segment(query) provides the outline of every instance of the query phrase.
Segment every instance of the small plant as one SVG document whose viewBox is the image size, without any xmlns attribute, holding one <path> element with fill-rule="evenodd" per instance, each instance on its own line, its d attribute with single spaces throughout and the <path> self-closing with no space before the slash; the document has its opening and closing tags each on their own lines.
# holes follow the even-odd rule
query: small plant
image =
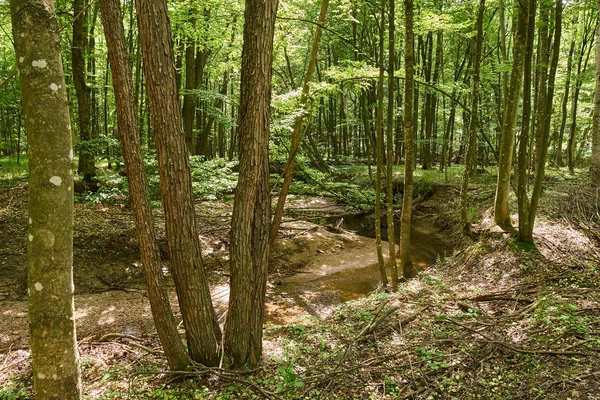
<svg viewBox="0 0 600 400">
<path fill-rule="evenodd" d="M 278 392 L 282 392 L 288 390 L 292 390 L 304 386 L 304 382 L 298 380 L 298 376 L 294 369 L 295 365 L 295 358 L 290 358 L 286 357 L 286 360 L 281 361 L 277 371 L 280 375 L 281 381 L 277 383 L 276 388 Z"/>
</svg>

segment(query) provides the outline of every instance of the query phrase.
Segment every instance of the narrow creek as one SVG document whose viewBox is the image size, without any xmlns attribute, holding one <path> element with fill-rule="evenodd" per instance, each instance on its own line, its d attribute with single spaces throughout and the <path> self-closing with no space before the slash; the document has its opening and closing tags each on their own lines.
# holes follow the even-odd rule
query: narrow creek
<svg viewBox="0 0 600 400">
<path fill-rule="evenodd" d="M 320 225 L 330 226 L 354 232 L 358 235 L 358 242 L 331 254 L 317 254 L 314 261 L 304 269 L 292 276 L 284 279 L 273 291 L 280 298 L 268 307 L 274 323 L 287 323 L 298 320 L 301 315 L 311 315 L 322 318 L 328 315 L 337 304 L 364 297 L 375 290 L 381 281 L 377 260 L 375 241 L 375 220 L 372 214 L 315 217 L 312 213 L 311 221 Z M 411 232 L 411 252 L 413 260 L 418 269 L 424 269 L 452 252 L 451 248 L 446 245 L 440 237 L 440 232 L 427 216 L 413 217 L 413 228 Z M 395 228 L 396 245 L 399 241 L 400 233 L 399 220 Z M 388 245 L 387 241 L 381 246 L 387 259 Z M 387 230 L 382 227 L 382 237 L 387 239 Z M 302 219 L 302 213 L 294 214 L 295 218 Z"/>
</svg>

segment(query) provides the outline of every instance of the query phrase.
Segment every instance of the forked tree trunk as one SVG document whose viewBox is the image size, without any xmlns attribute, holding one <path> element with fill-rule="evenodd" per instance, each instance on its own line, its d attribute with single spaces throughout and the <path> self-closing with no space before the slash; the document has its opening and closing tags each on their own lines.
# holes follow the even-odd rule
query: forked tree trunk
<svg viewBox="0 0 600 400">
<path fill-rule="evenodd" d="M 225 348 L 235 368 L 258 364 L 262 351 L 262 336 L 268 260 L 269 254 L 269 227 L 271 206 L 269 180 L 269 148 L 271 81 L 274 31 L 278 0 L 246 0 L 242 62 L 239 122 L 240 142 L 240 168 L 238 186 L 234 202 L 231 233 L 230 296 L 225 335 Z"/>
<path fill-rule="evenodd" d="M 193 360 L 208 366 L 218 365 L 218 342 L 220 338 L 220 330 L 212 304 L 203 264 L 200 244 L 196 225 L 189 158 L 186 146 L 175 76 L 175 65 L 166 0 L 136 0 L 136 5 L 143 60 L 143 66 L 153 131 L 158 155 L 161 183 L 160 187 L 165 215 L 166 234 L 173 275 L 183 319 L 190 355 Z"/>
<path fill-rule="evenodd" d="M 117 113 L 118 130 L 122 148 L 137 234 L 140 245 L 140 252 L 146 285 L 152 313 L 157 332 L 171 370 L 185 370 L 190 361 L 177 330 L 177 323 L 172 312 L 164 277 L 152 216 L 141 152 L 139 129 L 138 129 L 131 67 L 127 50 L 119 0 L 100 0 L 102 21 L 106 40 L 114 90 Z"/>
<path fill-rule="evenodd" d="M 27 283 L 29 325 L 35 399 L 78 399 L 80 395 L 80 379 L 74 314 L 73 255 L 73 155 L 71 139 L 71 126 L 66 87 L 61 56 L 58 29 L 52 2 L 40 0 L 12 0 L 10 4 L 13 34 L 29 149 L 29 211 Z"/>
</svg>

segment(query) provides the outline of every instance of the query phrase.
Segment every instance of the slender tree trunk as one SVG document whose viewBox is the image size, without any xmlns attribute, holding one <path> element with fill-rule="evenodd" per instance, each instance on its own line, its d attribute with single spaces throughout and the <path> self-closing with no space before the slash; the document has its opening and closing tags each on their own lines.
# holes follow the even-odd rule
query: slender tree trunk
<svg viewBox="0 0 600 400">
<path fill-rule="evenodd" d="M 414 81 L 413 57 L 414 51 L 413 8 L 413 0 L 404 0 L 405 10 L 405 74 L 404 109 L 404 131 L 405 165 L 404 190 L 401 220 L 400 257 L 401 266 L 404 278 L 411 278 L 415 276 L 417 272 L 412 261 L 410 250 L 410 238 L 413 188 L 413 159 L 414 155 L 413 151 L 413 119 L 412 115 L 413 109 Z"/>
<path fill-rule="evenodd" d="M 465 235 L 471 236 L 472 234 L 470 221 L 468 217 L 468 191 L 469 181 L 477 146 L 477 131 L 479 128 L 479 119 L 478 115 L 479 99 L 480 71 L 480 67 L 481 51 L 483 39 L 483 21 L 485 9 L 485 0 L 480 0 L 478 8 L 476 24 L 475 25 L 476 34 L 475 43 L 471 45 L 473 62 L 473 80 L 471 104 L 471 117 L 470 121 L 468 146 L 465 161 L 465 169 L 462 178 L 462 182 L 460 195 L 461 211 L 460 215 L 461 219 L 462 230 Z"/>
<path fill-rule="evenodd" d="M 152 123 L 159 162 L 161 183 L 161 195 L 165 212 L 165 226 L 173 275 L 186 332 L 186 336 L 191 358 L 195 361 L 211 366 L 218 365 L 218 342 L 220 338 L 220 330 L 212 304 L 202 260 L 201 250 L 196 225 L 192 191 L 190 166 L 181 117 L 179 97 L 176 89 L 174 59 L 166 0 L 135 0 L 142 48 L 144 73 Z"/>
<path fill-rule="evenodd" d="M 377 89 L 377 99 L 376 122 L 377 137 L 375 142 L 376 150 L 376 173 L 375 206 L 375 226 L 376 248 L 381 279 L 383 286 L 387 286 L 388 282 L 386 268 L 384 260 L 382 248 L 381 225 L 381 199 L 382 183 L 383 157 L 382 153 L 383 143 L 383 118 L 384 86 L 383 84 L 385 72 L 384 61 L 384 42 L 385 20 L 385 0 L 380 0 L 379 43 L 379 75 Z M 394 256 L 393 252 L 390 257 Z"/>
<path fill-rule="evenodd" d="M 28 260 L 27 275 L 28 313 L 35 399 L 79 399 L 81 389 L 74 313 L 73 256 L 73 154 L 71 139 L 71 128 L 66 87 L 61 56 L 57 22 L 52 2 L 37 0 L 12 0 L 10 4 L 13 34 L 29 148 L 29 222 L 27 256 Z"/>
<path fill-rule="evenodd" d="M 137 122 L 131 66 L 129 60 L 126 45 L 119 0 L 101 0 L 100 5 L 110 64 L 117 112 L 118 131 L 120 137 L 132 206 L 140 248 L 140 252 L 146 285 L 154 322 L 170 368 L 174 370 L 185 370 L 190 361 L 177 330 L 177 323 L 172 312 L 166 287 L 152 216 L 141 152 L 140 137 Z"/>
<path fill-rule="evenodd" d="M 393 201 L 394 199 L 393 186 L 394 137 L 395 115 L 395 107 L 394 103 L 395 89 L 395 79 L 394 75 L 395 63 L 395 0 L 389 0 L 389 24 L 388 47 L 388 93 L 386 143 L 387 152 L 386 163 L 386 176 L 387 190 L 386 194 L 387 204 L 387 234 L 389 249 L 389 263 L 391 274 L 392 287 L 394 291 L 398 289 L 398 270 L 396 260 L 395 229 Z"/>
<path fill-rule="evenodd" d="M 78 121 L 81 147 L 79 153 L 78 173 L 82 175 L 85 183 L 89 184 L 96 177 L 94 158 L 93 154 L 86 142 L 92 139 L 91 90 L 86 81 L 85 55 L 87 46 L 86 24 L 87 14 L 84 0 L 74 0 L 73 10 L 75 18 L 73 24 L 72 59 L 73 81 L 77 97 L 78 109 Z"/>
<path fill-rule="evenodd" d="M 497 224 L 504 227 L 512 226 L 510 219 L 509 206 L 508 201 L 510 190 L 510 178 L 512 161 L 514 146 L 515 128 L 517 120 L 517 113 L 519 106 L 520 95 L 522 83 L 525 51 L 527 35 L 528 14 L 526 10 L 528 9 L 529 1 L 536 1 L 534 0 L 526 0 L 521 3 L 517 3 L 518 10 L 517 27 L 513 55 L 513 63 L 510 80 L 510 89 L 506 100 L 503 121 L 500 152 L 498 168 L 498 177 L 495 201 L 494 219 Z"/>
<path fill-rule="evenodd" d="M 234 202 L 231 236 L 231 285 L 229 309 L 226 324 L 225 346 L 235 368 L 259 363 L 262 351 L 262 335 L 269 249 L 270 196 L 269 179 L 269 146 L 271 82 L 274 31 L 278 0 L 246 0 L 242 62 L 240 117 L 240 169 L 238 187 Z"/>
<path fill-rule="evenodd" d="M 301 111 L 295 118 L 289 158 L 284 170 L 284 178 L 270 230 L 270 247 L 275 242 L 282 218 L 286 199 L 292 179 L 295 157 L 301 142 L 301 135 L 303 120 L 306 113 L 304 109 L 307 101 L 309 90 L 309 86 L 313 76 L 317 62 L 317 58 L 322 31 L 322 27 L 325 22 L 329 0 L 322 0 L 318 24 L 316 25 L 311 54 L 308 64 L 302 91 L 299 102 L 299 107 Z"/>
<path fill-rule="evenodd" d="M 575 43 L 575 38 L 571 42 L 570 48 L 567 60 L 567 68 L 565 80 L 565 90 L 562 101 L 561 106 L 561 121 L 560 128 L 558 132 L 557 142 L 556 147 L 555 162 L 554 163 L 555 167 L 563 167 L 563 158 L 562 153 L 563 141 L 567 117 L 567 110 L 568 102 L 570 91 L 570 86 L 572 67 L 572 60 L 574 51 Z"/>
<path fill-rule="evenodd" d="M 600 183 L 600 24 L 598 24 L 596 35 L 595 56 L 596 66 L 595 75 L 595 86 L 594 109 L 592 132 L 592 152 L 591 165 L 590 169 L 593 181 L 596 184 Z M 600 1 L 597 1 L 597 7 L 600 11 Z"/>
</svg>

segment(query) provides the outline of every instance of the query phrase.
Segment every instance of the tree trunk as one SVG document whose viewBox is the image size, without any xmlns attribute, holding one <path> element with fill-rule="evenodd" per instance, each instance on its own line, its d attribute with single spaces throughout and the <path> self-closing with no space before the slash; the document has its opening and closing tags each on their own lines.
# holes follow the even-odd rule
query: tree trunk
<svg viewBox="0 0 600 400">
<path fill-rule="evenodd" d="M 528 19 L 527 11 L 529 2 L 534 0 L 526 0 L 518 6 L 517 30 L 515 36 L 515 41 L 513 55 L 513 63 L 510 80 L 510 86 L 508 95 L 506 100 L 503 120 L 499 161 L 498 168 L 498 176 L 495 202 L 494 219 L 497 224 L 504 227 L 512 226 L 510 219 L 508 200 L 510 191 L 510 178 L 512 161 L 514 146 L 515 128 L 517 120 L 517 113 L 519 106 L 520 95 L 522 83 Z"/>
<path fill-rule="evenodd" d="M 563 165 L 562 149 L 563 145 L 563 140 L 567 117 L 567 110 L 568 102 L 570 91 L 570 84 L 572 68 L 572 60 L 574 51 L 575 43 L 575 38 L 571 42 L 570 48 L 567 60 L 567 70 L 565 80 L 565 90 L 562 101 L 561 106 L 561 122 L 560 127 L 557 138 L 555 159 L 554 166 L 557 167 L 562 167 Z"/>
<path fill-rule="evenodd" d="M 478 111 L 479 101 L 480 69 L 481 50 L 483 39 L 483 21 L 485 9 L 485 0 L 480 0 L 478 8 L 477 17 L 475 28 L 477 32 L 474 45 L 471 45 L 473 62 L 473 80 L 471 104 L 471 117 L 470 121 L 468 146 L 465 161 L 465 169 L 462 178 L 462 182 L 460 196 L 461 209 L 460 213 L 462 230 L 465 235 L 471 236 L 472 234 L 470 221 L 468 217 L 468 191 L 469 181 L 477 146 L 477 131 L 479 127 Z"/>
<path fill-rule="evenodd" d="M 154 322 L 169 365 L 171 370 L 185 370 L 190 361 L 177 330 L 177 323 L 172 312 L 166 287 L 152 216 L 141 152 L 140 137 L 138 129 L 131 67 L 127 51 L 119 0 L 100 0 L 102 18 L 114 88 L 118 127 L 132 206 L 140 248 L 140 252 L 146 285 Z"/>
<path fill-rule="evenodd" d="M 401 266 L 404 278 L 411 278 L 415 276 L 417 272 L 412 261 L 410 250 L 410 238 L 412 206 L 413 184 L 413 166 L 414 160 L 413 137 L 413 115 L 414 75 L 413 58 L 414 48 L 413 13 L 413 0 L 404 0 L 405 10 L 405 88 L 404 95 L 404 131 L 405 165 L 404 190 L 401 220 L 400 257 Z"/>
<path fill-rule="evenodd" d="M 19 74 L 29 150 L 29 210 L 27 284 L 29 325 L 35 399 L 79 399 L 81 390 L 74 314 L 73 255 L 73 154 L 71 139 L 71 126 L 65 80 L 61 58 L 58 29 L 52 2 L 36 0 L 12 0 L 10 4 L 14 44 Z"/>
<path fill-rule="evenodd" d="M 270 196 L 269 177 L 269 146 L 271 82 L 274 31 L 278 0 L 247 0 L 245 14 L 239 120 L 240 140 L 240 167 L 238 187 L 234 202 L 231 236 L 231 279 L 229 307 L 226 324 L 225 347 L 235 368 L 258 364 L 262 351 L 262 335 L 269 249 Z"/>
<path fill-rule="evenodd" d="M 396 259 L 395 230 L 393 200 L 394 200 L 393 185 L 394 137 L 395 115 L 394 97 L 395 95 L 395 79 L 394 75 L 395 61 L 395 0 L 389 0 L 389 24 L 388 47 L 388 93 L 386 143 L 387 148 L 386 167 L 386 176 L 387 190 L 386 194 L 387 204 L 387 234 L 389 249 L 389 263 L 391 275 L 392 287 L 394 291 L 398 289 L 398 273 Z"/>
<path fill-rule="evenodd" d="M 201 250 L 196 226 L 194 205 L 192 191 L 190 166 L 181 117 L 179 97 L 176 89 L 174 59 L 166 0 L 136 0 L 136 6 L 142 50 L 144 72 L 154 136 L 158 154 L 161 183 L 161 193 L 165 214 L 166 233 L 173 274 L 185 328 L 190 355 L 193 360 L 209 366 L 217 365 L 219 361 L 218 352 L 218 341 L 220 337 L 220 330 L 211 300 L 202 260 Z"/>
<path fill-rule="evenodd" d="M 87 14 L 84 0 L 74 0 L 73 11 L 75 17 L 73 23 L 72 62 L 73 81 L 77 97 L 78 109 L 78 121 L 80 137 L 80 143 L 78 173 L 83 176 L 83 181 L 89 185 L 96 175 L 95 169 L 94 158 L 92 151 L 86 143 L 92 139 L 91 91 L 90 87 L 86 83 L 85 55 L 87 46 L 86 24 Z"/>
<path fill-rule="evenodd" d="M 594 108 L 594 112 L 592 130 L 592 152 L 591 165 L 590 169 L 593 181 L 596 184 L 600 183 L 600 23 L 597 28 L 596 36 L 595 55 L 596 66 L 595 77 L 595 87 Z M 600 0 L 597 3 L 597 7 L 600 11 Z"/>
</svg>

